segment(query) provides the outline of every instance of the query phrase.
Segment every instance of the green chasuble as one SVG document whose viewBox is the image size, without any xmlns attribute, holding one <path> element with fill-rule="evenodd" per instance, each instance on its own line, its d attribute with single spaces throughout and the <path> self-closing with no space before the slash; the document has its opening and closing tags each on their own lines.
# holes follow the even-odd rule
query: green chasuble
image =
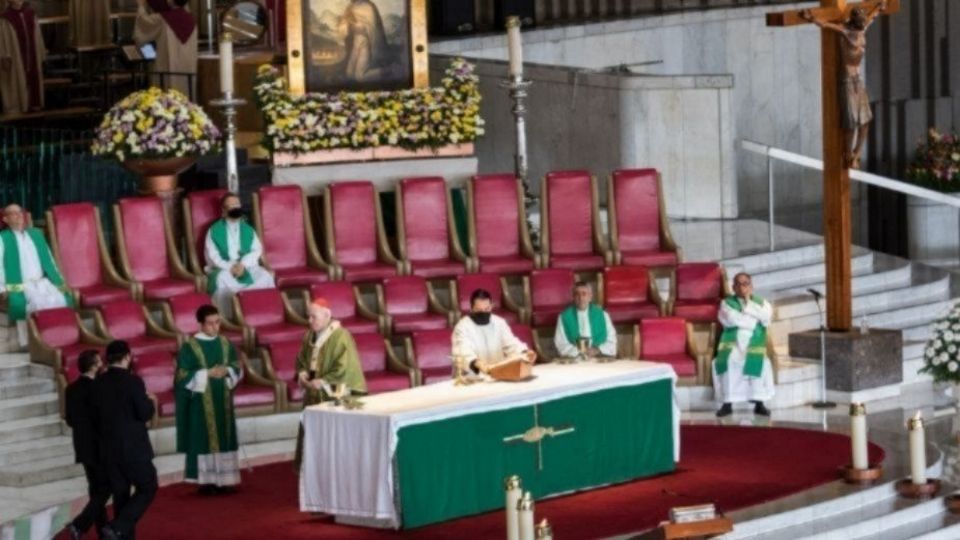
<svg viewBox="0 0 960 540">
<path fill-rule="evenodd" d="M 198 371 L 220 366 L 230 367 L 237 376 L 241 373 L 235 349 L 226 338 L 219 336 L 215 339 L 199 339 L 194 336 L 181 346 L 178 354 L 175 381 L 176 403 L 176 430 L 177 452 L 186 453 L 185 479 L 198 481 L 202 484 L 228 485 L 239 482 L 239 471 L 221 471 L 222 460 L 216 456 L 231 453 L 234 457 L 239 447 L 233 401 L 233 392 L 228 386 L 226 377 L 219 379 L 208 377 L 206 387 L 202 393 L 186 388 Z M 237 482 L 217 481 L 218 477 L 236 473 Z M 232 463 L 238 463 L 233 456 Z M 203 462 L 198 468 L 198 460 Z"/>
<path fill-rule="evenodd" d="M 606 322 L 603 310 L 598 306 L 591 303 L 588 308 L 587 316 L 591 332 L 591 346 L 598 347 L 607 341 L 607 333 Z M 580 336 L 580 332 L 577 317 L 577 310 L 575 306 L 571 305 L 564 310 L 560 316 L 561 323 L 563 327 L 564 335 L 571 344 L 576 345 Z"/>
<path fill-rule="evenodd" d="M 227 237 L 227 219 L 219 219 L 212 224 L 209 230 L 212 241 L 217 249 L 218 253 L 223 260 L 230 261 Z M 246 255 L 250 253 L 255 232 L 253 228 L 243 220 L 239 223 L 240 236 L 240 244 L 237 256 L 241 259 Z M 221 270 L 214 267 L 207 276 L 207 294 L 213 294 L 216 290 L 217 277 Z M 247 270 L 237 279 L 241 284 L 249 285 L 253 283 L 253 278 Z"/>
<path fill-rule="evenodd" d="M 14 321 L 25 320 L 27 301 L 24 288 L 18 244 L 14 232 L 9 228 L 0 232 L 0 240 L 3 244 L 3 263 L 5 283 L 8 295 L 8 316 Z M 36 249 L 38 257 L 44 276 L 63 293 L 68 306 L 73 306 L 73 300 L 55 263 L 49 247 L 42 233 L 33 227 L 24 230 L 25 234 L 31 239 Z"/>
<path fill-rule="evenodd" d="M 760 377 L 766 352 L 766 340 L 767 332 L 766 328 L 758 322 L 755 327 L 747 348 L 743 374 L 752 377 Z M 717 351 L 716 366 L 717 375 L 725 374 L 728 369 L 728 362 L 730 354 L 736 347 L 739 328 L 734 326 L 723 329 Z M 742 313 L 745 307 L 737 296 L 729 296 L 722 301 L 727 307 L 736 311 Z M 764 300 L 760 297 L 755 295 L 750 298 L 753 303 L 763 306 Z"/>
</svg>

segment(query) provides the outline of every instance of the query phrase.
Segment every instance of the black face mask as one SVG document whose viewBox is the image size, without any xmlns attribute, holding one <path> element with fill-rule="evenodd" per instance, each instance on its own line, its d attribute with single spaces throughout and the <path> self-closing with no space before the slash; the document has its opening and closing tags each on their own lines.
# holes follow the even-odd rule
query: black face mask
<svg viewBox="0 0 960 540">
<path fill-rule="evenodd" d="M 470 313 L 470 317 L 475 324 L 482 326 L 489 324 L 491 317 L 491 313 L 487 312 L 477 312 L 475 313 Z"/>
<path fill-rule="evenodd" d="M 236 208 L 232 208 L 227 211 L 227 217 L 231 219 L 239 219 L 244 216 L 244 212 L 242 208 L 238 207 Z"/>
</svg>

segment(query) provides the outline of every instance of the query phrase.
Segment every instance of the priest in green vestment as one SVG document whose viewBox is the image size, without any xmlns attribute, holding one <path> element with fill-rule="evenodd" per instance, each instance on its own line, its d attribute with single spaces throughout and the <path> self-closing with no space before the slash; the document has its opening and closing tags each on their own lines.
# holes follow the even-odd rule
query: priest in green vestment
<svg viewBox="0 0 960 540">
<path fill-rule="evenodd" d="M 4 208 L 3 221 L 7 226 L 0 234 L 0 256 L 2 260 L 0 267 L 0 292 L 7 300 L 7 314 L 9 319 L 16 322 L 20 347 L 26 346 L 28 341 L 26 315 L 34 311 L 63 307 L 73 304 L 72 296 L 66 286 L 49 247 L 42 232 L 35 228 L 26 226 L 26 219 L 22 208 L 16 204 L 11 204 Z"/>
<path fill-rule="evenodd" d="M 329 390 L 342 383 L 349 390 L 351 395 L 366 395 L 367 389 L 357 348 L 352 336 L 338 321 L 332 319 L 332 313 L 326 300 L 321 297 L 313 300 L 309 307 L 309 322 L 310 328 L 305 335 L 297 358 L 296 369 L 297 382 L 303 390 L 303 403 L 305 407 L 317 404 L 330 399 Z M 302 424 L 298 436 L 294 467 L 299 471 L 302 457 L 303 431 Z"/>
<path fill-rule="evenodd" d="M 196 315 L 201 330 L 182 345 L 178 355 L 175 379 L 177 451 L 186 454 L 185 481 L 199 484 L 204 494 L 240 484 L 237 429 L 233 401 L 233 392 L 242 376 L 235 347 L 224 337 L 219 335 L 221 320 L 218 310 L 209 304 L 199 307 Z"/>
<path fill-rule="evenodd" d="M 716 414 L 719 418 L 732 414 L 732 403 L 751 401 L 754 405 L 754 414 L 768 417 L 771 413 L 762 402 L 773 398 L 775 388 L 770 360 L 766 353 L 767 331 L 772 319 L 773 312 L 771 304 L 753 293 L 752 279 L 748 273 L 739 273 L 734 277 L 733 286 L 735 294 L 726 298 L 721 302 L 718 317 L 723 329 L 717 349 L 717 356 L 713 364 L 713 383 L 716 400 L 723 404 Z"/>
<path fill-rule="evenodd" d="M 593 303 L 593 291 L 588 283 L 580 281 L 575 284 L 573 291 L 573 303 L 562 312 L 558 318 L 554 338 L 554 343 L 560 357 L 575 358 L 579 356 L 578 340 L 583 337 L 589 340 L 587 355 L 591 357 L 605 356 L 614 358 L 617 354 L 617 338 L 616 331 L 608 314 L 599 306 Z"/>
</svg>

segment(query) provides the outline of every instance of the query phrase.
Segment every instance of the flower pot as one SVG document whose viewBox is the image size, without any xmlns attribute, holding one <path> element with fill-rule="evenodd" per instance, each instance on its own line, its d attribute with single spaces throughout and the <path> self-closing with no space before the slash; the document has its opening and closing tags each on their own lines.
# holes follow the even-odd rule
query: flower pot
<svg viewBox="0 0 960 540">
<path fill-rule="evenodd" d="M 196 162 L 196 156 L 183 156 L 185 157 L 161 158 L 154 159 L 146 158 L 134 158 L 123 161 L 122 165 L 128 170 L 140 176 L 138 191 L 141 195 L 153 195 L 170 194 L 176 191 L 178 186 L 177 176 Z"/>
</svg>

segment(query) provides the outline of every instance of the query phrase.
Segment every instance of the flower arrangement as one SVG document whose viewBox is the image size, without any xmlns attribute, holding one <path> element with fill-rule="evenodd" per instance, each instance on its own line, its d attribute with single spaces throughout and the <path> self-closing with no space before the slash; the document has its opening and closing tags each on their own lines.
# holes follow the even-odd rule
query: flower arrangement
<svg viewBox="0 0 960 540">
<path fill-rule="evenodd" d="M 933 324 L 933 335 L 926 345 L 924 357 L 924 366 L 917 372 L 929 374 L 938 382 L 949 382 L 956 383 L 960 382 L 960 304 L 958 304 L 943 318 Z"/>
<path fill-rule="evenodd" d="M 927 188 L 943 192 L 953 192 L 960 191 L 960 138 L 955 134 L 942 134 L 932 127 L 928 132 L 926 141 L 919 144 L 914 160 L 907 170 L 907 178 L 912 182 Z"/>
<path fill-rule="evenodd" d="M 132 158 L 145 159 L 157 159 L 204 155 L 217 148 L 220 132 L 202 109 L 177 90 L 165 90 L 155 87 L 129 94 L 117 103 L 107 112 L 98 128 L 91 149 L 92 155 L 112 157 L 121 162 Z"/>
<path fill-rule="evenodd" d="M 479 107 L 481 98 L 473 65 L 459 58 L 452 61 L 438 87 L 418 88 L 398 91 L 321 93 L 292 96 L 287 90 L 286 81 L 275 67 L 268 65 L 259 67 L 254 90 L 259 105 L 265 117 L 264 147 L 273 152 L 305 153 L 320 150 L 341 148 L 358 149 L 389 145 L 412 150 L 472 142 L 484 133 Z"/>
</svg>

